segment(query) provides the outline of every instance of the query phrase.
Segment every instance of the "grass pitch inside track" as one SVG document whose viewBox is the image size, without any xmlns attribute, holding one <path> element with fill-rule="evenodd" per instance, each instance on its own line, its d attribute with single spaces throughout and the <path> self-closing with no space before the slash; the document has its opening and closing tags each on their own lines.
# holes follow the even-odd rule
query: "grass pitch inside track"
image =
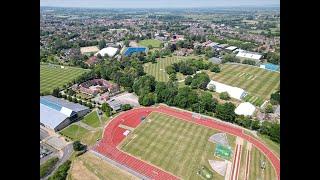
<svg viewBox="0 0 320 180">
<path fill-rule="evenodd" d="M 269 98 L 271 94 L 280 84 L 280 73 L 268 71 L 261 68 L 240 64 L 222 64 L 220 73 L 214 73 L 208 72 L 209 76 L 214 80 L 222 83 L 241 88 L 247 91 L 249 94 L 247 101 L 256 102 L 261 105 L 265 99 Z"/>
<path fill-rule="evenodd" d="M 249 174 L 249 180 L 255 180 L 259 179 L 264 180 L 272 180 L 277 179 L 276 173 L 272 165 L 271 164 L 263 154 L 258 149 L 253 146 L 251 152 L 251 158 Z M 261 164 L 260 162 L 261 160 L 266 162 L 265 170 L 261 169 Z"/>
<path fill-rule="evenodd" d="M 148 74 L 154 76 L 157 81 L 165 82 L 169 81 L 169 75 L 166 73 L 165 68 L 170 65 L 174 63 L 177 63 L 183 60 L 185 60 L 189 58 L 197 58 L 194 56 L 185 56 L 187 57 L 181 56 L 171 56 L 173 57 L 157 58 L 157 62 L 153 64 L 151 62 L 144 64 L 144 71 Z M 177 81 L 183 80 L 184 79 L 184 75 L 180 73 L 177 73 Z"/>
<path fill-rule="evenodd" d="M 54 88 L 61 87 L 71 81 L 85 72 L 90 70 L 88 70 L 80 68 L 64 66 L 64 68 L 59 67 L 61 66 L 53 65 L 52 66 L 46 65 L 40 65 L 40 92 L 49 92 L 51 93 Z"/>
<path fill-rule="evenodd" d="M 224 160 L 214 156 L 214 152 L 216 144 L 209 142 L 208 138 L 212 135 L 219 132 L 219 131 L 177 119 L 171 116 L 153 112 L 148 116 L 144 122 L 129 135 L 121 145 L 121 149 L 136 157 L 146 161 L 171 173 L 184 179 L 201 179 L 197 172 L 202 165 L 213 171 L 209 164 L 208 160 Z M 235 136 L 227 135 L 229 143 L 233 150 L 235 145 Z M 215 172 L 213 172 L 213 179 L 224 179 L 224 177 Z"/>
</svg>

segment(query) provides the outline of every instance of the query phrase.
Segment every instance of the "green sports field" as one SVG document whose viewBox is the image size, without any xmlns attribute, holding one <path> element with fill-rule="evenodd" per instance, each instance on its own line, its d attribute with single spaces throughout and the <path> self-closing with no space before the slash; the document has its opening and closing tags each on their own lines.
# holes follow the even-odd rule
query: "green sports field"
<svg viewBox="0 0 320 180">
<path fill-rule="evenodd" d="M 252 146 L 251 155 L 251 161 L 249 173 L 249 179 L 252 180 L 261 179 L 270 180 L 277 179 L 276 177 L 276 173 L 273 167 L 269 161 L 267 159 L 257 148 L 253 147 Z M 265 161 L 266 163 L 265 170 L 261 169 L 261 161 Z"/>
<path fill-rule="evenodd" d="M 51 93 L 54 88 L 60 87 L 60 88 L 64 85 L 73 80 L 80 75 L 89 70 L 84 70 L 86 69 L 72 67 L 64 66 L 64 68 L 61 68 L 61 66 L 51 65 L 53 66 L 45 65 L 40 65 L 40 92 L 42 93 L 47 92 Z"/>
<path fill-rule="evenodd" d="M 157 81 L 165 82 L 169 81 L 169 75 L 166 73 L 165 68 L 170 65 L 174 63 L 181 62 L 179 61 L 185 60 L 188 58 L 194 58 L 194 56 L 180 57 L 182 56 L 171 56 L 173 57 L 158 58 L 156 63 L 152 64 L 151 62 L 144 64 L 144 71 L 148 74 L 154 76 Z M 177 77 L 178 81 L 183 80 L 184 78 L 183 74 L 179 73 L 177 73 Z"/>
<path fill-rule="evenodd" d="M 151 163 L 184 179 L 201 179 L 201 176 L 197 175 L 197 172 L 202 165 L 213 171 L 213 179 L 224 179 L 224 177 L 214 172 L 209 164 L 208 160 L 224 160 L 214 156 L 214 153 L 216 144 L 209 142 L 208 138 L 212 135 L 219 132 L 219 131 L 208 128 L 188 122 L 166 115 L 159 113 L 151 113 L 142 124 L 135 129 L 125 140 L 121 145 L 121 149 L 136 157 Z M 235 136 L 227 135 L 229 143 L 233 150 L 235 145 Z"/>
<path fill-rule="evenodd" d="M 92 111 L 92 112 L 86 115 L 83 119 L 82 121 L 81 119 L 82 122 L 94 128 L 100 127 L 101 125 L 101 123 L 99 119 L 98 115 L 96 111 Z"/>
<path fill-rule="evenodd" d="M 238 64 L 222 64 L 221 67 L 221 73 L 216 73 L 208 72 L 209 76 L 214 80 L 222 83 L 241 88 L 245 90 L 250 94 L 245 99 L 245 100 L 257 105 L 262 105 L 263 101 L 269 98 L 271 94 L 280 84 L 280 73 L 268 71 L 261 68 L 246 65 Z"/>
<path fill-rule="evenodd" d="M 154 39 L 146 39 L 148 40 L 143 40 L 138 43 L 140 46 L 148 47 L 150 45 L 154 48 L 159 48 L 161 43 L 161 41 Z"/>
<path fill-rule="evenodd" d="M 71 125 L 67 127 L 60 131 L 60 135 L 61 134 L 64 136 L 69 138 L 74 141 L 77 140 L 79 140 L 85 136 L 85 134 L 89 132 L 88 130 L 80 126 L 75 124 L 71 124 Z"/>
</svg>

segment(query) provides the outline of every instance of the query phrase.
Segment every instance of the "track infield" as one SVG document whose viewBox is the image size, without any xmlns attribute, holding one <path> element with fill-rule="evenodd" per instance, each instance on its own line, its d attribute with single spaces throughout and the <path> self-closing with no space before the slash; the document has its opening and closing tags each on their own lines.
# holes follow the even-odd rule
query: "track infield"
<svg viewBox="0 0 320 180">
<path fill-rule="evenodd" d="M 260 153 L 265 155 L 270 161 L 277 175 L 278 179 L 280 179 L 280 160 L 262 143 L 256 139 L 243 133 L 242 129 L 236 127 L 225 123 L 216 121 L 202 117 L 201 119 L 192 119 L 192 113 L 171 108 L 162 105 L 158 107 L 138 108 L 122 113 L 109 122 L 104 132 L 103 139 L 92 149 L 95 151 L 139 173 L 152 179 L 170 179 L 187 178 L 182 175 L 182 177 L 173 170 L 174 174 L 171 173 L 171 168 L 175 169 L 179 167 L 169 165 L 168 170 L 164 165 L 173 158 L 178 158 L 182 155 L 177 153 L 179 149 L 173 149 L 173 152 L 165 149 L 164 150 L 170 158 L 166 158 L 160 162 L 159 167 L 150 163 L 146 160 L 142 160 L 145 153 L 133 156 L 123 151 L 118 148 L 119 144 L 127 137 L 124 134 L 125 130 L 119 127 L 120 124 L 125 124 L 132 127 L 137 127 L 137 131 L 147 123 L 152 123 L 156 120 L 149 122 L 147 117 L 143 122 L 138 128 L 138 126 L 141 122 L 141 117 L 146 117 L 152 112 L 162 113 L 166 116 L 171 116 L 173 120 L 175 118 L 184 121 L 190 122 L 194 124 L 201 125 L 200 127 L 212 129 L 214 131 L 222 131 L 232 135 L 240 137 L 247 141 L 251 142 L 254 146 L 258 148 Z M 149 146 L 156 147 L 157 143 L 153 143 Z M 191 147 L 183 150 L 189 151 L 194 147 Z M 131 146 L 135 146 L 131 144 L 136 140 L 132 140 L 129 144 Z M 175 164 L 184 163 L 183 162 L 171 162 Z M 191 123 L 181 123 L 187 126 Z M 175 135 L 179 136 L 178 129 Z M 183 141 L 183 136 L 178 139 Z M 134 137 L 139 139 L 139 135 Z M 177 143 L 182 147 L 182 143 Z M 132 134 L 137 133 L 134 130 Z M 155 148 L 154 147 L 155 151 L 160 151 Z M 198 157 L 193 155 L 194 159 Z M 152 157 L 153 159 L 157 159 L 157 157 Z M 194 128 L 199 126 L 191 126 Z M 153 152 L 149 150 L 149 154 Z M 171 138 L 172 142 L 175 139 Z M 190 163 L 192 167 L 194 165 Z M 155 136 L 154 138 L 159 138 Z M 197 162 L 193 160 L 192 162 Z M 164 140 L 160 138 L 160 140 Z M 128 147 L 127 143 L 126 147 Z"/>
</svg>

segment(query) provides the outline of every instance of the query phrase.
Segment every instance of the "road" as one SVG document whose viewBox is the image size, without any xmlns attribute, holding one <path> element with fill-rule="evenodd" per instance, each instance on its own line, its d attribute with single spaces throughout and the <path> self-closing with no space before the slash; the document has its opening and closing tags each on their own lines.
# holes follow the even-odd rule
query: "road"
<svg viewBox="0 0 320 180">
<path fill-rule="evenodd" d="M 47 176 L 44 178 L 43 179 L 43 180 L 47 180 L 48 178 L 49 177 L 56 171 L 59 166 L 68 160 L 71 156 L 73 152 L 73 147 L 72 143 L 69 143 L 69 144 L 65 146 L 62 150 L 63 155 L 62 156 L 59 160 L 53 171 Z"/>
</svg>

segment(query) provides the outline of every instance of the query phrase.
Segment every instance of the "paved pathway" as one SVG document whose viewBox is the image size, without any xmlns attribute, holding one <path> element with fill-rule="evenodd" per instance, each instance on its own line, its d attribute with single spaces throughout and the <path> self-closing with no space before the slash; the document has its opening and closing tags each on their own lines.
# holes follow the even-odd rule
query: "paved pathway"
<svg viewBox="0 0 320 180">
<path fill-rule="evenodd" d="M 76 124 L 90 131 L 94 131 L 97 129 L 95 128 L 94 128 L 80 121 L 78 121 L 73 124 Z"/>
</svg>

